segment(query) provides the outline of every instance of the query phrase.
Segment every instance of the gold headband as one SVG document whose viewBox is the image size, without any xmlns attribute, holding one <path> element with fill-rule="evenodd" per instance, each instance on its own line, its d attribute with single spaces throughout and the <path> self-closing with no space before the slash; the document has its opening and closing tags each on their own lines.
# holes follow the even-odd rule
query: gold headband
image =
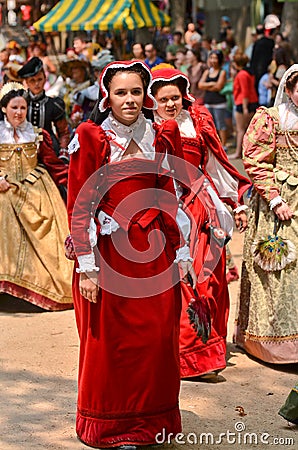
<svg viewBox="0 0 298 450">
<path fill-rule="evenodd" d="M 11 91 L 14 90 L 16 91 L 21 90 L 25 90 L 24 86 L 20 83 L 16 82 L 9 82 L 5 84 L 4 84 L 1 90 L 0 91 L 0 101 L 1 101 L 3 97 Z"/>
</svg>

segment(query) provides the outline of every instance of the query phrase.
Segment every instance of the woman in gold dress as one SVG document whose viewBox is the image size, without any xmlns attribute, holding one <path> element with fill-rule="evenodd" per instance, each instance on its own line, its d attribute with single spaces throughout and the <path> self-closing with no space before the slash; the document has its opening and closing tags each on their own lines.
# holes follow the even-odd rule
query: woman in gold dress
<svg viewBox="0 0 298 450">
<path fill-rule="evenodd" d="M 47 310 L 57 310 L 68 309 L 72 307 L 71 287 L 72 263 L 64 257 L 64 240 L 68 232 L 66 209 L 56 185 L 67 185 L 67 168 L 56 156 L 51 146 L 51 140 L 47 132 L 40 134 L 26 119 L 27 107 L 26 92 L 20 83 L 8 83 L 0 90 L 0 104 L 4 118 L 0 123 L 0 224 L 1 232 L 0 249 L 1 253 L 0 264 L 0 293 L 6 293 L 27 301 Z"/>
<path fill-rule="evenodd" d="M 283 364 L 298 362 L 298 291 L 297 287 L 298 265 L 296 257 L 298 241 L 298 73 L 298 64 L 294 64 L 285 73 L 281 80 L 273 108 L 260 107 L 255 114 L 246 132 L 243 143 L 244 166 L 252 181 L 254 187 L 251 199 L 251 214 L 244 244 L 244 258 L 242 272 L 239 309 L 236 332 L 236 343 L 252 355 L 266 362 Z"/>
</svg>

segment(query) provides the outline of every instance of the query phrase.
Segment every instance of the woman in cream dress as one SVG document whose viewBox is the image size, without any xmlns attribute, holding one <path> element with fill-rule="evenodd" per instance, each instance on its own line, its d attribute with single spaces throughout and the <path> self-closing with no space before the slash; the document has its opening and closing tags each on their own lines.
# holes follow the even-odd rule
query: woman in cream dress
<svg viewBox="0 0 298 450">
<path fill-rule="evenodd" d="M 244 244 L 244 257 L 241 282 L 240 301 L 235 339 L 236 343 L 252 355 L 268 363 L 298 363 L 298 292 L 297 288 L 298 268 L 296 256 L 298 241 L 298 125 L 298 64 L 294 64 L 285 73 L 281 80 L 273 108 L 260 107 L 255 114 L 246 132 L 243 143 L 244 166 L 253 183 L 254 188 L 251 199 L 251 214 Z M 258 246 L 263 240 L 268 240 L 269 236 L 272 240 L 268 254 Z M 284 252 L 282 244 L 277 247 L 276 235 L 285 240 L 289 251 Z"/>
</svg>

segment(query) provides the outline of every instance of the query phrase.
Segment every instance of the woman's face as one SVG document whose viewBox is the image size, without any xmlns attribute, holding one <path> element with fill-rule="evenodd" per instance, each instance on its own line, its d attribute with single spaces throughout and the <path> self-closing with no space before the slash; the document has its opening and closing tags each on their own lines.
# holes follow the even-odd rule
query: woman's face
<svg viewBox="0 0 298 450">
<path fill-rule="evenodd" d="M 291 91 L 286 88 L 286 93 L 288 96 L 297 107 L 298 107 L 298 82 L 297 82 L 293 90 L 294 91 Z"/>
<path fill-rule="evenodd" d="M 22 97 L 15 97 L 10 100 L 7 106 L 5 111 L 7 120 L 11 124 L 13 128 L 16 128 L 25 121 L 27 112 L 27 104 L 26 100 Z"/>
<path fill-rule="evenodd" d="M 218 68 L 219 66 L 219 61 L 218 57 L 215 53 L 211 53 L 208 59 L 209 66 L 211 67 Z"/>
<path fill-rule="evenodd" d="M 119 72 L 112 78 L 109 89 L 109 104 L 112 110 L 114 117 L 121 123 L 125 125 L 130 125 L 136 121 L 142 109 L 144 97 L 144 90 L 142 80 L 139 74 L 131 72 Z"/>
<path fill-rule="evenodd" d="M 158 105 L 157 112 L 161 118 L 166 119 L 174 119 L 178 116 L 181 111 L 183 107 L 182 100 L 182 95 L 178 87 L 174 85 L 167 85 L 160 88 L 157 92 L 155 98 Z"/>
<path fill-rule="evenodd" d="M 139 44 L 135 44 L 132 49 L 133 56 L 138 59 L 142 59 L 144 57 L 144 53 L 141 45 Z"/>
<path fill-rule="evenodd" d="M 193 52 L 191 51 L 187 51 L 186 56 L 186 62 L 190 65 L 194 64 L 198 61 L 197 60 Z"/>
</svg>

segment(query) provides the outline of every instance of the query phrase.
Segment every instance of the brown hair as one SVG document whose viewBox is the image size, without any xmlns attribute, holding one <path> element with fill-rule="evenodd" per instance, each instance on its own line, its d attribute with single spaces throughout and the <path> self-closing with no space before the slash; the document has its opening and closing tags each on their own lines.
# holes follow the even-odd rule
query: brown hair
<svg viewBox="0 0 298 450">
<path fill-rule="evenodd" d="M 103 82 L 108 92 L 110 87 L 111 82 L 115 75 L 121 72 L 133 73 L 137 73 L 140 77 L 141 78 L 144 90 L 144 96 L 146 93 L 147 89 L 149 85 L 150 79 L 149 73 L 145 72 L 145 69 L 139 64 L 134 64 L 133 66 L 127 67 L 117 67 L 108 69 L 104 77 Z"/>
<path fill-rule="evenodd" d="M 287 78 L 286 83 L 286 90 L 287 88 L 290 92 L 294 92 L 293 91 L 298 81 L 298 72 L 294 72 Z"/>
<path fill-rule="evenodd" d="M 244 53 L 240 52 L 236 52 L 234 56 L 233 61 L 238 67 L 245 67 L 249 61 L 249 57 Z"/>
</svg>

